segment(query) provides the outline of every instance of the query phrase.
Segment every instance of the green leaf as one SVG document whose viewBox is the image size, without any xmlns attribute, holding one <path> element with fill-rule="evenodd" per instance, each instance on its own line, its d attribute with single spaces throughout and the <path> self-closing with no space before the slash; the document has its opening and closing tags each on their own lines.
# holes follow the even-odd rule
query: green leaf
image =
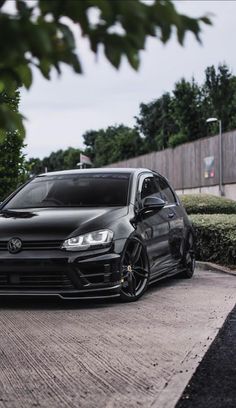
<svg viewBox="0 0 236 408">
<path fill-rule="evenodd" d="M 71 65 L 72 65 L 75 72 L 80 74 L 81 72 L 82 74 L 82 68 L 79 60 L 76 54 L 73 53 L 70 57 L 70 59 Z"/>
<path fill-rule="evenodd" d="M 30 68 L 28 65 L 24 64 L 25 65 L 20 65 L 15 69 L 19 76 L 22 82 L 27 89 L 29 89 L 32 83 L 32 73 Z"/>
<path fill-rule="evenodd" d="M 39 64 L 39 68 L 41 72 L 46 79 L 50 79 L 50 74 L 49 76 L 51 67 L 51 61 L 45 58 L 44 58 L 42 59 L 41 59 Z"/>
<path fill-rule="evenodd" d="M 140 63 L 139 55 L 137 50 L 134 48 L 128 45 L 126 45 L 125 50 L 126 55 L 128 60 L 130 64 L 134 70 L 138 70 Z"/>
<path fill-rule="evenodd" d="M 63 34 L 67 44 L 71 50 L 74 50 L 75 46 L 75 41 L 74 36 L 72 32 L 68 26 L 64 24 L 58 24 L 59 29 L 60 29 Z"/>
<path fill-rule="evenodd" d="M 0 81 L 0 93 L 2 93 L 4 91 L 5 87 L 5 85 L 3 81 Z"/>
<path fill-rule="evenodd" d="M 112 46 L 111 44 L 107 43 L 105 46 L 105 54 L 107 58 L 111 63 L 114 67 L 118 69 L 120 65 L 121 59 L 121 50 Z"/>
<path fill-rule="evenodd" d="M 5 133 L 18 131 L 21 135 L 23 138 L 25 135 L 25 129 L 23 123 L 23 117 L 20 113 L 16 112 L 13 112 L 9 106 L 5 104 L 1 104 L 3 105 L 0 105 L 0 128 L 5 130 Z"/>
<path fill-rule="evenodd" d="M 201 17 L 201 21 L 208 25 L 212 25 L 212 22 L 209 17 L 205 16 L 203 17 Z"/>
<path fill-rule="evenodd" d="M 48 55 L 53 51 L 52 43 L 53 37 L 57 31 L 57 27 L 55 23 L 52 23 L 42 22 L 40 18 L 39 17 L 37 25 L 32 23 L 27 27 L 28 29 L 28 35 L 32 35 L 29 39 L 29 43 L 33 54 L 34 55 L 40 59 L 43 58 Z"/>
<path fill-rule="evenodd" d="M 10 98 L 15 96 L 15 92 L 19 85 L 21 85 L 19 78 L 16 73 L 12 70 L 9 69 L 7 74 L 6 71 L 0 71 L 0 80 L 4 87 L 4 90 Z"/>
</svg>

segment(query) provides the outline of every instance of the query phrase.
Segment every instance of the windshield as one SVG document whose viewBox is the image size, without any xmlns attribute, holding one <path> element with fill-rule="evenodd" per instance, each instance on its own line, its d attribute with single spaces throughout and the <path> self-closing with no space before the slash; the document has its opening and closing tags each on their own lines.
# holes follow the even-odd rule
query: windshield
<svg viewBox="0 0 236 408">
<path fill-rule="evenodd" d="M 89 174 L 76 174 L 48 176 L 41 176 L 37 177 L 20 190 L 4 207 L 4 209 L 14 209 L 46 207 L 97 207 L 126 206 L 127 204 L 130 173 L 101 173 L 93 174 Z"/>
</svg>

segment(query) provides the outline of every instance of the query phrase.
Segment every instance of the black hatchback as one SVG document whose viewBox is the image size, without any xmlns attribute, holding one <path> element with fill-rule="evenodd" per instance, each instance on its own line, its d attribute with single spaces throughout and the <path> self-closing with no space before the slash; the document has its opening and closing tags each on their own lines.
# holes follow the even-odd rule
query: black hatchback
<svg viewBox="0 0 236 408">
<path fill-rule="evenodd" d="M 54 295 L 62 298 L 81 299 L 121 297 L 125 301 L 137 300 L 144 292 L 148 285 L 167 276 L 179 274 L 187 278 L 192 277 L 194 270 L 194 235 L 191 224 L 177 196 L 165 178 L 149 169 L 113 168 L 104 169 L 76 170 L 47 173 L 37 176 L 15 192 L 2 203 L 0 209 L 0 295 Z"/>
</svg>

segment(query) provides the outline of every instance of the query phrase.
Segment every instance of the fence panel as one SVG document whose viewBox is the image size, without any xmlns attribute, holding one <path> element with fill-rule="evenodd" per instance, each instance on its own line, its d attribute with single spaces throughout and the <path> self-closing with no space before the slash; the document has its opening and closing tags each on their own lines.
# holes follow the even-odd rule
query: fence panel
<svg viewBox="0 0 236 408">
<path fill-rule="evenodd" d="M 228 132 L 222 135 L 223 141 L 223 180 L 224 184 L 231 183 L 235 183 L 236 181 L 236 131 L 231 131 L 233 132 Z"/>
<path fill-rule="evenodd" d="M 177 189 L 192 188 L 216 185 L 219 183 L 219 135 L 201 139 L 196 141 L 178 146 L 173 149 L 166 149 L 162 151 L 154 152 L 134 158 L 109 165 L 108 167 L 143 167 L 155 170 L 159 172 L 169 179 L 173 186 Z M 223 150 L 223 183 L 236 183 L 236 130 L 222 134 Z M 205 164 L 204 159 L 210 156 L 214 156 L 214 174 L 210 177 L 205 177 Z"/>
</svg>

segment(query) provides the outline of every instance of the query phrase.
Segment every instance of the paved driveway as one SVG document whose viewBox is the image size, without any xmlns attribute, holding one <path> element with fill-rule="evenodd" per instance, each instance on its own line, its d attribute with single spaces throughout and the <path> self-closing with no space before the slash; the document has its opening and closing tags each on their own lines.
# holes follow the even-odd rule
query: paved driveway
<svg viewBox="0 0 236 408">
<path fill-rule="evenodd" d="M 109 303 L 71 304 L 45 300 L 31 300 L 15 302 L 11 299 L 3 302 L 0 311 L 0 407 L 18 408 L 37 407 L 80 407 L 84 408 L 125 407 L 173 407 L 201 358 L 236 301 L 236 276 L 204 271 L 198 271 L 192 280 L 171 279 L 151 288 L 140 301 L 132 304 Z"/>
</svg>

